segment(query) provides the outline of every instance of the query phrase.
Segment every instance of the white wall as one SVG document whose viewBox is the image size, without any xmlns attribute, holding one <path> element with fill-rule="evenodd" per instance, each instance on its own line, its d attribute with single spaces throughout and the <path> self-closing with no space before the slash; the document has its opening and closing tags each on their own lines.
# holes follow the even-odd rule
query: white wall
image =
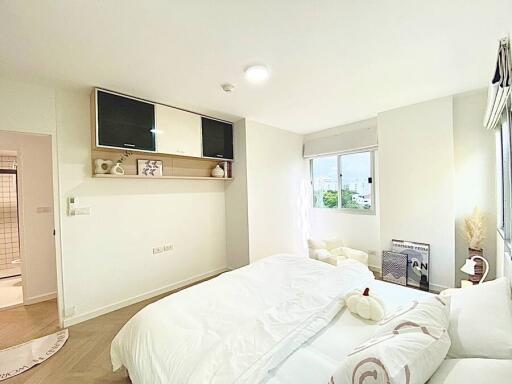
<svg viewBox="0 0 512 384">
<path fill-rule="evenodd" d="M 453 286 L 454 280 L 454 255 L 455 251 L 454 226 L 455 218 L 454 189 L 453 105 L 451 96 L 378 114 L 378 122 L 380 183 L 380 209 L 381 249 L 389 249 L 393 238 L 427 243 L 431 244 L 430 271 L 430 282 L 432 287 L 437 289 Z"/>
<path fill-rule="evenodd" d="M 246 264 L 249 242 L 231 243 L 227 254 L 226 240 L 231 238 L 226 232 L 226 221 L 244 231 L 251 234 L 251 261 L 278 252 L 305 253 L 299 217 L 300 184 L 303 177 L 302 136 L 252 122 L 244 122 L 247 137 L 234 138 L 244 143 L 248 159 L 238 152 L 237 162 L 246 163 L 234 173 L 251 198 L 245 202 L 238 196 L 240 204 L 247 204 L 246 217 L 239 221 L 237 215 L 231 216 L 226 210 L 233 201 L 226 197 L 224 182 L 207 181 L 159 180 L 154 181 L 98 179 L 91 178 L 91 157 L 89 89 L 58 90 L 0 79 L 0 130 L 51 134 L 52 141 L 57 255 L 62 245 L 62 261 L 57 263 L 57 271 L 62 277 L 62 287 L 58 285 L 60 306 L 65 314 L 65 325 L 72 324 L 226 269 L 229 256 L 234 268 Z M 81 206 L 91 208 L 91 216 L 67 216 L 67 197 L 77 197 Z M 152 247 L 173 243 L 174 252 L 152 255 Z M 228 185 L 227 196 L 234 196 Z M 246 179 L 257 180 L 248 184 Z M 235 259 L 240 252 L 242 259 Z"/>
<path fill-rule="evenodd" d="M 304 163 L 302 156 L 303 136 L 270 126 L 246 120 L 248 212 L 249 244 L 251 262 L 276 253 L 291 253 L 306 256 L 305 222 L 302 214 L 305 209 L 306 202 L 302 192 L 305 181 L 304 174 Z"/>
<path fill-rule="evenodd" d="M 231 269 L 235 269 L 249 264 L 249 242 L 248 219 L 247 186 L 247 164 L 246 141 L 246 127 L 245 120 L 243 119 L 236 122 L 233 127 L 234 141 L 234 149 L 233 180 L 227 183 L 226 188 L 225 202 L 226 206 L 226 248 L 227 266 Z"/>
<path fill-rule="evenodd" d="M 0 78 L 0 130 L 19 132 L 24 132 L 42 134 L 51 134 L 55 133 L 55 103 L 54 90 L 51 88 L 12 81 Z"/>
<path fill-rule="evenodd" d="M 52 164 L 52 141 L 50 135 L 42 135 L 18 133 L 0 131 L 0 150 L 13 150 L 17 152 L 18 172 L 18 192 L 20 247 L 21 253 L 24 303 L 28 304 L 56 297 L 57 287 L 55 243 L 54 238 Z M 38 208 L 44 208 L 43 211 L 38 212 Z"/>
<path fill-rule="evenodd" d="M 369 254 L 369 264 L 379 270 L 381 266 L 380 247 L 380 219 L 379 184 L 378 151 L 375 152 L 375 174 L 373 186 L 375 189 L 375 214 L 359 214 L 349 213 L 339 210 L 320 208 L 312 208 L 311 203 L 309 205 L 309 234 L 311 238 L 331 238 L 338 237 L 342 238 L 347 246 L 367 251 Z M 317 132 L 304 136 L 304 142 L 325 137 L 334 136 L 344 132 L 373 128 L 377 126 L 377 119 L 374 118 L 332 128 Z M 309 173 L 309 160 L 306 160 L 306 166 Z"/>
<path fill-rule="evenodd" d="M 40 134 L 51 135 L 52 147 L 52 163 L 53 199 L 54 205 L 53 209 L 54 219 L 54 224 L 56 232 L 55 239 L 55 252 L 57 276 L 57 290 L 59 294 L 58 306 L 61 314 L 63 309 L 60 261 L 61 256 L 60 247 L 60 222 L 58 201 L 59 187 L 55 114 L 55 93 L 53 89 L 47 87 L 8 80 L 0 77 L 0 131 L 21 132 Z"/>
<path fill-rule="evenodd" d="M 62 231 L 62 272 L 57 262 L 58 273 L 62 276 L 63 288 L 59 286 L 60 308 L 65 308 L 67 325 L 169 289 L 191 280 L 224 270 L 226 263 L 224 182 L 160 180 L 150 183 L 138 180 L 101 180 L 91 178 L 89 89 L 65 91 L 0 79 L 0 130 L 48 134 L 52 134 L 56 240 L 57 255 L 60 255 L 60 239 Z M 82 206 L 91 206 L 91 216 L 66 217 L 66 201 L 69 196 L 77 197 Z M 152 248 L 170 243 L 174 245 L 174 252 L 152 255 Z M 62 229 L 59 221 L 62 216 Z"/>
<path fill-rule="evenodd" d="M 496 177 L 495 132 L 484 130 L 482 123 L 487 101 L 486 91 L 476 91 L 458 95 L 453 98 L 453 112 L 455 176 L 455 213 L 456 217 L 455 240 L 456 255 L 455 260 L 456 286 L 460 286 L 460 280 L 469 278 L 460 269 L 468 255 L 468 244 L 463 233 L 464 218 L 472 213 L 475 206 L 479 207 L 485 216 L 487 229 L 486 238 L 483 245 L 484 255 L 490 263 L 490 271 L 488 279 L 494 278 L 496 271 Z"/>
<path fill-rule="evenodd" d="M 306 256 L 306 202 L 304 198 L 306 182 L 302 154 L 303 136 L 270 126 L 244 119 L 235 123 L 235 166 L 234 180 L 227 185 L 226 190 L 227 256 L 229 268 L 236 268 L 277 253 L 289 253 Z"/>
<path fill-rule="evenodd" d="M 226 268 L 226 249 L 224 183 L 216 181 L 182 180 L 120 180 L 91 178 L 91 155 L 89 89 L 79 92 L 56 91 L 57 123 L 61 180 L 62 229 L 63 247 L 64 301 L 68 316 L 67 323 L 79 321 L 170 289 L 183 282 L 222 271 Z M 80 206 L 91 207 L 91 216 L 66 216 L 66 201 L 68 197 L 78 197 Z M 173 243 L 174 251 L 153 255 L 152 248 Z"/>
</svg>

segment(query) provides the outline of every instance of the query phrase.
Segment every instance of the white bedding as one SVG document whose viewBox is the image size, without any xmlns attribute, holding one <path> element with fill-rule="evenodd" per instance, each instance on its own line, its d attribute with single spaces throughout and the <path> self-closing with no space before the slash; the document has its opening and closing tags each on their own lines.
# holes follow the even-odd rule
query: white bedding
<svg viewBox="0 0 512 384">
<path fill-rule="evenodd" d="M 337 315 L 328 326 L 300 347 L 277 367 L 270 372 L 263 382 L 267 384 L 302 384 L 327 383 L 337 367 L 354 348 L 372 337 L 377 326 L 375 323 L 364 320 L 351 314 L 345 306 Z M 369 285 L 371 291 L 379 295 L 385 301 L 388 314 L 398 307 L 416 299 L 420 299 L 431 294 L 429 293 L 380 281 L 374 280 Z"/>
<path fill-rule="evenodd" d="M 276 255 L 169 296 L 143 309 L 124 326 L 112 342 L 111 355 L 114 369 L 126 366 L 134 384 L 201 383 L 257 383 L 264 379 L 268 371 L 280 364 L 288 355 L 326 326 L 342 308 L 344 295 L 353 289 L 367 286 L 374 276 L 360 263 L 349 261 L 335 267 L 314 260 L 288 255 Z"/>
</svg>

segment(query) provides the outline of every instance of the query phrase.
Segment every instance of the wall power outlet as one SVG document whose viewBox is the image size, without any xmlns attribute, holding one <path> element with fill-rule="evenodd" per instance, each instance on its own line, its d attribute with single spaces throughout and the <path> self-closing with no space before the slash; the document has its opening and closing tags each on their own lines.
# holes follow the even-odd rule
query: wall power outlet
<svg viewBox="0 0 512 384">
<path fill-rule="evenodd" d="M 159 247 L 152 248 L 153 254 L 159 254 L 165 252 L 172 251 L 174 248 L 172 244 L 167 244 Z"/>
</svg>

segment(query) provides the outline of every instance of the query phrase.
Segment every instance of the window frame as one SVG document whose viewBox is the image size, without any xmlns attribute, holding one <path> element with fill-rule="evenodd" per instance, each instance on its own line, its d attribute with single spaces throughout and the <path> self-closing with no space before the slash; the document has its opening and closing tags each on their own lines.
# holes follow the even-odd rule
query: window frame
<svg viewBox="0 0 512 384">
<path fill-rule="evenodd" d="M 316 209 L 334 211 L 351 214 L 372 215 L 376 215 L 376 211 L 375 170 L 375 150 L 358 150 L 354 151 L 349 151 L 341 153 L 318 156 L 311 158 L 309 163 L 310 167 L 310 181 L 312 189 L 312 197 L 310 200 L 311 208 Z M 370 153 L 370 176 L 372 180 L 371 187 L 371 196 L 372 204 L 370 209 L 343 208 L 341 205 L 342 203 L 342 192 L 343 186 L 342 182 L 343 178 L 341 171 L 342 157 L 346 155 L 356 154 L 359 153 Z M 313 162 L 316 158 L 337 157 L 337 166 L 338 196 L 338 205 L 336 208 L 318 207 L 314 207 L 314 174 L 313 176 L 314 169 Z"/>
<path fill-rule="evenodd" d="M 497 188 L 499 189 L 497 206 L 498 210 L 497 225 L 497 229 L 504 242 L 505 252 L 510 253 L 512 250 L 512 117 L 511 98 L 509 98 L 506 103 L 499 121 L 499 128 L 496 141 L 499 146 L 497 149 L 498 155 L 497 173 L 498 179 Z M 507 136 L 503 131 L 503 126 L 504 120 L 507 126 Z"/>
</svg>

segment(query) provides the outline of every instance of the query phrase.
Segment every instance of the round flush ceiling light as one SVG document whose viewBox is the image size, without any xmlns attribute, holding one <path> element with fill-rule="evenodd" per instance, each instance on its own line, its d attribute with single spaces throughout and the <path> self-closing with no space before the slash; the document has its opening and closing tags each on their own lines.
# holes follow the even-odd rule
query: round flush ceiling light
<svg viewBox="0 0 512 384">
<path fill-rule="evenodd" d="M 268 68 L 262 65 L 254 65 L 247 68 L 246 68 L 245 72 L 245 76 L 248 81 L 252 83 L 261 83 L 267 80 L 270 74 Z"/>
</svg>

